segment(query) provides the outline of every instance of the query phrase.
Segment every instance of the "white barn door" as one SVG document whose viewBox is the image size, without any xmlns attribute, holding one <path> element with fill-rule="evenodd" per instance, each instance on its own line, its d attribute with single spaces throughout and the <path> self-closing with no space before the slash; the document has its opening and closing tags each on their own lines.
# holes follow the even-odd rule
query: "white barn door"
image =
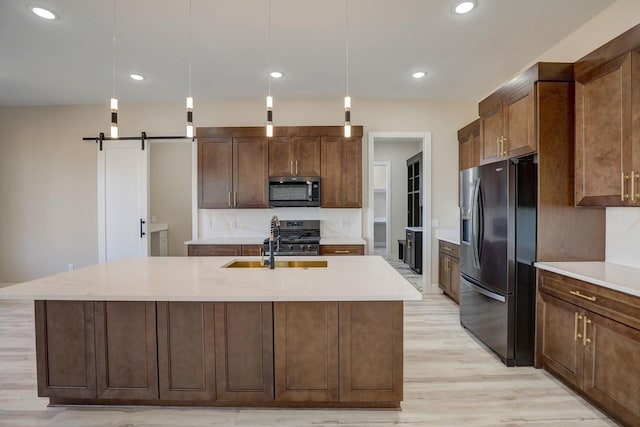
<svg viewBox="0 0 640 427">
<path fill-rule="evenodd" d="M 147 256 L 149 243 L 147 234 L 148 210 L 148 146 L 142 151 L 140 141 L 103 141 L 103 151 L 98 151 L 98 209 L 99 263 L 125 257 L 140 256 Z"/>
</svg>

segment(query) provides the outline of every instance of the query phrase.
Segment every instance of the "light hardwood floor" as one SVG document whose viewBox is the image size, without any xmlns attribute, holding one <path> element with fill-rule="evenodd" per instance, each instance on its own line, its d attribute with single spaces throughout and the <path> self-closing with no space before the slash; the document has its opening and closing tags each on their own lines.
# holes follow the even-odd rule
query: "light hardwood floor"
<svg viewBox="0 0 640 427">
<path fill-rule="evenodd" d="M 315 426 L 381 427 L 394 425 L 413 426 L 611 426 L 615 424 L 544 371 L 531 368 L 507 368 L 459 326 L 457 305 L 438 293 L 426 294 L 424 301 L 405 304 L 405 384 L 402 410 L 314 410 L 236 409 L 118 408 L 47 408 L 47 399 L 36 397 L 33 303 L 0 301 L 0 426 L 45 426 L 68 427 L 145 425 L 150 426 Z"/>
</svg>

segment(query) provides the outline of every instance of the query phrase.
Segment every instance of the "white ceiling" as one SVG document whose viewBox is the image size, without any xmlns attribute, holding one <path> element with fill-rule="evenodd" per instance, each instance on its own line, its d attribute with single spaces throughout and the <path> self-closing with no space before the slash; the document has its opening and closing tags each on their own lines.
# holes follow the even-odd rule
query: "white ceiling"
<svg viewBox="0 0 640 427">
<path fill-rule="evenodd" d="M 354 99 L 459 100 L 477 101 L 589 19 L 611 4 L 614 0 L 478 0 L 478 8 L 466 16 L 452 14 L 453 0 L 349 0 L 350 93 Z M 272 33 L 271 64 L 267 64 L 268 0 L 192 0 L 193 66 L 192 93 L 196 101 L 257 99 L 267 95 L 267 70 L 279 69 L 286 77 L 271 84 L 274 98 L 326 99 L 345 96 L 345 0 L 272 0 Z M 112 91 L 113 4 L 111 0 L 0 0 L 0 105 L 98 104 L 108 102 Z M 118 31 L 116 93 L 121 102 L 183 102 L 187 90 L 188 0 L 118 0 Z M 29 12 L 28 5 L 46 6 L 60 15 L 59 21 L 44 21 Z M 410 77 L 410 72 L 423 69 L 430 74 L 418 82 Z M 127 76 L 134 72 L 147 76 L 144 82 L 134 82 Z"/>
</svg>

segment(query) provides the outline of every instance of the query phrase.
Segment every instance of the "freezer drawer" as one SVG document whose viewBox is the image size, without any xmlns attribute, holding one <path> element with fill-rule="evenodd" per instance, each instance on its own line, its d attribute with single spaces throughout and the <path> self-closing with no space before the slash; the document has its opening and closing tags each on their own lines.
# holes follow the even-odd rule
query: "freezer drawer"
<svg viewBox="0 0 640 427">
<path fill-rule="evenodd" d="M 513 343 L 513 327 L 509 327 L 513 322 L 513 296 L 496 293 L 480 286 L 461 276 L 460 281 L 460 314 L 461 324 L 495 352 L 508 365 L 512 365 L 514 356 Z"/>
</svg>

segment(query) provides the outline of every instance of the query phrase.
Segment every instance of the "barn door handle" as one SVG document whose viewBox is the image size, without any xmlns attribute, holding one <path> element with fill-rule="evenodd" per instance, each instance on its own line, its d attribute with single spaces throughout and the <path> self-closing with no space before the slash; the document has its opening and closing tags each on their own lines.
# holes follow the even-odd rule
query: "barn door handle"
<svg viewBox="0 0 640 427">
<path fill-rule="evenodd" d="M 146 224 L 146 220 L 145 222 L 141 217 L 140 222 L 140 238 L 143 238 L 146 234 L 143 230 L 143 225 Z"/>
</svg>

